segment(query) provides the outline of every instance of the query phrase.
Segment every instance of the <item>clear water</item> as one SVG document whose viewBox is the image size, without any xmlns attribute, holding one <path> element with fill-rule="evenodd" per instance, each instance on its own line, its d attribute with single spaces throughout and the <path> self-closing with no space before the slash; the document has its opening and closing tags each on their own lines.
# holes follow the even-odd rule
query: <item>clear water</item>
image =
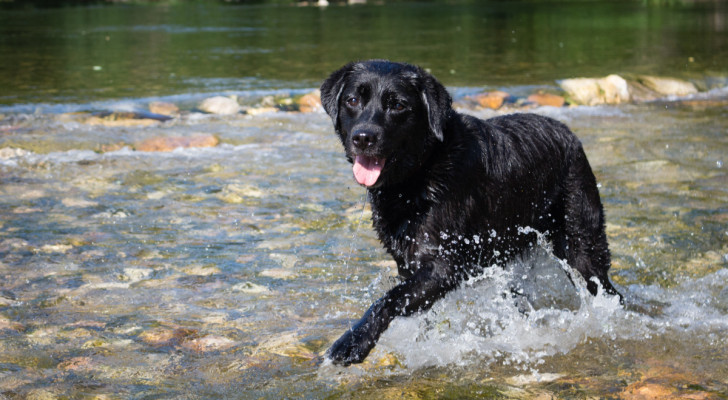
<svg viewBox="0 0 728 400">
<path fill-rule="evenodd" d="M 619 3 L 633 13 L 618 14 L 619 6 L 608 3 L 528 3 L 526 8 L 496 2 L 490 8 L 475 4 L 401 3 L 330 8 L 216 4 L 67 7 L 39 10 L 10 5 L 0 15 L 2 57 L 0 124 L 0 395 L 5 397 L 110 398 L 446 398 L 623 397 L 643 393 L 721 398 L 728 395 L 728 162 L 728 91 L 718 88 L 695 97 L 635 105 L 534 109 L 568 123 L 582 140 L 602 189 L 613 259 L 612 279 L 629 301 L 625 309 L 606 296 L 590 297 L 564 283 L 563 268 L 546 250 L 464 285 L 425 314 L 395 321 L 366 363 L 345 369 L 322 363 L 319 356 L 394 280 L 395 269 L 371 230 L 362 190 L 353 180 L 326 115 L 291 113 L 221 117 L 189 112 L 199 100 L 214 93 L 236 93 L 243 104 L 257 104 L 264 95 L 308 92 L 335 66 L 358 56 L 357 47 L 342 45 L 373 24 L 390 27 L 394 10 L 408 10 L 394 37 L 379 31 L 359 48 L 363 58 L 376 52 L 429 65 L 456 95 L 481 87 L 502 87 L 514 93 L 555 86 L 553 79 L 621 72 L 666 74 L 717 83 L 725 73 L 725 45 L 719 4 L 651 5 Z M 591 29 L 596 47 L 626 53 L 655 48 L 667 32 L 703 34 L 707 40 L 690 40 L 645 62 L 642 54 L 600 64 L 594 52 L 585 50 L 583 61 L 571 53 L 559 65 L 539 47 L 515 49 L 496 66 L 482 63 L 489 50 L 468 57 L 447 57 L 448 41 L 427 46 L 432 34 L 452 28 L 454 19 L 471 20 L 480 12 L 530 30 L 541 24 L 553 35 L 569 27 L 578 41 Z M 159 98 L 177 103 L 186 112 L 178 119 L 146 127 L 110 127 L 87 124 L 71 112 L 97 110 L 140 110 Z M 216 147 L 157 153 L 131 150 L 146 138 L 214 134 L 222 143 Z M 78 45 L 94 36 L 103 44 L 107 36 L 129 40 L 108 53 Z M 523 281 L 533 309 L 522 299 L 505 301 L 501 295 L 515 279 Z M 615 42 L 604 32 L 615 26 L 639 39 L 633 47 Z M 234 39 L 266 36 L 254 56 Z M 671 63 L 705 47 L 688 68 Z M 424 37 L 398 53 L 394 43 L 419 35 Z M 474 38 L 485 28 L 473 20 L 464 30 Z M 476 48 L 495 48 L 494 39 L 483 39 Z M 603 23 L 588 27 L 583 12 Z M 21 39 L 50 51 L 19 46 Z M 487 118 L 499 112 L 479 111 L 475 115 Z M 345 24 L 341 14 L 360 16 Z M 549 21 L 574 14 L 559 25 Z M 210 39 L 232 41 L 209 46 Z M 321 36 L 303 28 L 320 27 Z M 219 64 L 209 55 L 219 51 Z"/>
</svg>

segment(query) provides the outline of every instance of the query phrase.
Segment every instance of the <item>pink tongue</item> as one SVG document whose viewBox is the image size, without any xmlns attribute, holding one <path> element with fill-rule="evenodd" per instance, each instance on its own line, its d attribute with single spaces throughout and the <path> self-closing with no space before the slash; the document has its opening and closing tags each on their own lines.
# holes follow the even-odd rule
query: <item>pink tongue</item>
<svg viewBox="0 0 728 400">
<path fill-rule="evenodd" d="M 353 171 L 356 181 L 360 184 L 367 186 L 371 186 L 375 184 L 379 176 L 386 160 L 373 157 L 363 156 L 356 156 L 353 168 Z"/>
</svg>

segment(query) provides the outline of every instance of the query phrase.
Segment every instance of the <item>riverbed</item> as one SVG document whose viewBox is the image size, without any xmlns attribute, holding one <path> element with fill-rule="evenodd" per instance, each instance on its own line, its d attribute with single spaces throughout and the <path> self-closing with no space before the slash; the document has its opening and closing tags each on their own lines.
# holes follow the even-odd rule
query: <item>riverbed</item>
<svg viewBox="0 0 728 400">
<path fill-rule="evenodd" d="M 468 281 L 426 313 L 395 320 L 365 363 L 342 369 L 322 359 L 323 353 L 375 300 L 396 283 L 396 267 L 373 234 L 365 190 L 354 182 L 329 118 L 320 108 L 304 113 L 279 101 L 312 92 L 336 61 L 330 59 L 310 72 L 271 73 L 274 79 L 250 78 L 252 87 L 241 87 L 233 72 L 210 72 L 215 77 L 160 90 L 111 81 L 107 89 L 91 75 L 90 89 L 42 83 L 35 90 L 26 84 L 7 84 L 0 113 L 0 398 L 271 398 L 645 398 L 649 397 L 719 399 L 728 395 L 728 99 L 720 68 L 703 65 L 695 72 L 658 71 L 705 83 L 698 94 L 619 104 L 550 106 L 520 103 L 496 109 L 463 107 L 458 110 L 483 118 L 514 112 L 534 112 L 566 122 L 580 138 L 600 185 L 613 264 L 610 277 L 627 301 L 625 307 L 609 296 L 589 296 L 563 279 L 564 265 L 553 259 L 545 242 L 537 253 Z M 576 58 L 568 71 L 553 66 L 521 82 L 514 72 L 481 79 L 474 69 L 431 65 L 458 102 L 475 93 L 497 88 L 522 97 L 537 90 L 559 93 L 558 80 L 579 76 Z M 199 112 L 200 101 L 214 95 L 235 95 L 239 105 L 266 111 L 221 115 Z M 175 104 L 180 111 L 168 120 L 139 119 L 156 100 Z M 151 140 L 214 137 L 202 146 L 143 147 Z M 528 305 L 503 296 L 515 278 L 533 289 Z M 155 20 L 155 34 L 162 31 L 170 38 L 190 33 L 180 26 Z M 625 72 L 592 62 L 582 73 L 594 76 Z M 345 8 L 288 8 L 284 13 L 339 13 Z M 157 8 L 129 8 L 146 16 L 165 15 Z M 362 18 L 383 15 L 377 6 L 365 6 Z M 91 62 L 87 74 L 104 73 L 109 67 Z M 117 28 L 131 37 L 151 29 Z M 231 36 L 256 35 L 260 31 L 236 29 Z M 228 31 L 194 27 L 203 36 Z M 70 29 L 68 40 L 86 40 L 82 34 Z M 261 12 L 261 8 L 239 6 L 227 10 Z M 90 7 L 84 13 L 108 13 L 106 7 Z M 116 111 L 119 123 L 107 115 Z"/>
</svg>

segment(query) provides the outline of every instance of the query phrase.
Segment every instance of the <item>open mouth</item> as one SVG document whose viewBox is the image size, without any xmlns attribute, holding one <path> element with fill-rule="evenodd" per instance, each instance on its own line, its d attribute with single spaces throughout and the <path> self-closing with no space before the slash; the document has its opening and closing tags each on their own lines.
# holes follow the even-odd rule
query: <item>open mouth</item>
<svg viewBox="0 0 728 400">
<path fill-rule="evenodd" d="M 357 155 L 355 158 L 353 168 L 354 177 L 359 184 L 369 187 L 373 186 L 377 181 L 384 166 L 386 159 L 362 155 Z"/>
</svg>

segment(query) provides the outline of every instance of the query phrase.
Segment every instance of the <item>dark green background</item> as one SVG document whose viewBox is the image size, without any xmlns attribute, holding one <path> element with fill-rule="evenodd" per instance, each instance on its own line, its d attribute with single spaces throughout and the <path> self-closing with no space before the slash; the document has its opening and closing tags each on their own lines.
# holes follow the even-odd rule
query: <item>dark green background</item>
<svg viewBox="0 0 728 400">
<path fill-rule="evenodd" d="M 240 91 L 255 89 L 314 87 L 335 68 L 354 59 L 387 58 L 421 64 L 450 86 L 500 86 L 553 84 L 554 80 L 572 77 L 646 73 L 686 78 L 723 77 L 728 75 L 728 8 L 724 2 L 688 2 L 592 1 L 390 2 L 360 5 L 335 4 L 324 8 L 289 2 L 233 3 L 221 2 L 163 2 L 136 3 L 22 2 L 0 3 L 0 104 L 78 102 L 129 97 L 148 97 L 201 92 Z"/>
</svg>

